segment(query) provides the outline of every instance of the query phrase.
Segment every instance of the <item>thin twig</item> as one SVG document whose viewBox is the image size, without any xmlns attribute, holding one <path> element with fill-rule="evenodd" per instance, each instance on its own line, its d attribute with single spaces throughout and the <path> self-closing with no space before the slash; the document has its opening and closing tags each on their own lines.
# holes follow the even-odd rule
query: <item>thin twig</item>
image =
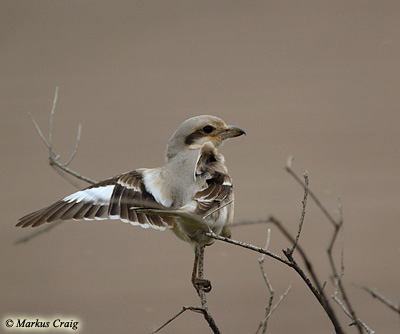
<svg viewBox="0 0 400 334">
<path fill-rule="evenodd" d="M 53 147 L 52 139 L 53 135 L 53 127 L 55 111 L 56 106 L 58 97 L 58 87 L 56 87 L 55 94 L 50 115 L 50 121 L 48 139 L 47 141 L 46 139 L 37 123 L 30 112 L 28 114 L 38 133 L 40 137 L 48 149 L 49 153 L 48 159 L 51 166 L 55 166 L 64 172 L 69 174 L 73 176 L 90 184 L 95 184 L 97 182 L 70 169 L 68 166 L 76 156 L 79 146 L 81 134 L 81 124 L 79 124 L 78 129 L 78 133 L 75 147 L 70 158 L 67 162 L 63 164 L 58 161 L 60 156 L 54 152 Z"/>
<path fill-rule="evenodd" d="M 340 324 L 326 295 L 324 290 L 325 284 L 324 282 L 322 285 L 317 275 L 309 258 L 305 252 L 299 244 L 296 248 L 302 259 L 306 268 L 310 275 L 314 283 L 317 291 L 313 293 L 322 306 L 335 327 L 336 333 L 344 333 L 341 329 Z M 260 224 L 267 223 L 271 223 L 275 225 L 288 240 L 292 243 L 294 242 L 294 238 L 290 234 L 284 226 L 281 221 L 272 216 L 268 218 L 263 220 L 251 221 L 249 222 L 243 221 L 233 224 L 234 227 L 246 225 Z"/>
<path fill-rule="evenodd" d="M 202 308 L 189 306 L 183 306 L 182 309 L 169 319 L 163 324 L 154 331 L 150 333 L 153 334 L 157 333 L 162 329 L 168 325 L 170 323 L 177 318 L 183 313 L 188 310 L 198 313 L 204 313 L 204 311 Z"/>
<path fill-rule="evenodd" d="M 299 248 L 299 252 L 306 264 L 307 270 L 312 273 L 311 276 L 316 286 L 312 283 L 301 267 L 297 263 L 293 257 L 293 252 L 291 252 L 291 248 L 282 250 L 289 261 L 281 261 L 294 269 L 300 276 L 307 285 L 324 309 L 331 321 L 335 329 L 336 333 L 344 333 L 335 313 L 330 303 L 323 290 L 324 284 L 322 287 L 316 274 L 313 270 L 310 262 L 303 251 Z M 331 215 L 327 211 L 316 196 L 312 192 L 309 188 L 307 183 L 308 181 L 308 177 L 303 184 L 303 182 L 292 169 L 291 164 L 293 159 L 289 157 L 287 162 L 286 169 L 295 179 L 298 182 L 302 185 L 306 192 L 312 196 L 317 205 L 321 210 L 326 212 L 326 216 L 333 224 L 335 228 L 334 239 L 335 241 L 338 230 L 342 224 L 342 218 L 339 224 L 335 222 Z M 283 232 L 288 239 L 292 241 L 292 244 L 296 244 L 296 239 L 291 236 L 283 227 L 279 222 L 270 217 L 268 221 L 276 224 Z M 333 266 L 333 272 L 337 274 L 332 255 L 330 259 Z M 246 244 L 246 248 L 256 250 Z M 331 244 L 329 249 L 332 250 L 334 240 Z M 305 205 L 303 205 L 303 210 L 305 213 Z M 347 298 L 346 301 L 350 305 Z M 272 257 L 270 254 L 266 254 Z M 239 244 L 240 246 L 244 246 Z M 355 311 L 351 309 L 351 311 Z"/>
<path fill-rule="evenodd" d="M 284 254 L 287 256 L 292 268 L 295 270 L 307 285 L 327 314 L 335 328 L 336 333 L 339 334 L 343 333 L 339 322 L 330 304 L 326 298 L 324 294 L 319 293 L 319 292 L 312 283 L 308 277 L 290 254 L 285 251 L 287 250 L 283 250 Z"/>
<path fill-rule="evenodd" d="M 54 152 L 52 140 L 53 136 L 53 127 L 55 111 L 57 103 L 59 89 L 57 86 L 55 92 L 52 107 L 50 114 L 50 122 L 49 126 L 48 141 L 45 137 L 38 124 L 30 112 L 28 114 L 39 136 L 47 148 L 49 152 L 48 159 L 49 159 L 49 163 L 52 167 L 56 166 L 59 169 L 55 169 L 61 176 L 65 178 L 65 174 L 62 174 L 61 172 L 69 174 L 73 176 L 90 184 L 95 184 L 97 182 L 70 169 L 67 166 L 72 162 L 76 155 L 79 147 L 81 135 L 81 131 L 82 127 L 80 123 L 78 126 L 78 130 L 76 142 L 75 147 L 68 161 L 64 165 L 57 160 L 61 157 Z M 44 233 L 49 231 L 53 228 L 59 225 L 61 221 L 55 222 L 43 228 L 33 232 L 22 238 L 18 239 L 15 243 L 18 244 L 23 242 L 27 242 L 36 237 Z M 72 183 L 68 178 L 65 179 Z"/>
<path fill-rule="evenodd" d="M 52 142 L 52 135 L 53 125 L 55 110 L 57 104 L 59 87 L 57 86 L 56 88 L 54 97 L 51 111 L 50 115 L 49 134 L 49 149 L 50 153 L 53 153 L 52 148 L 53 147 Z"/>
<path fill-rule="evenodd" d="M 262 254 L 261 258 L 258 259 L 259 264 L 262 275 L 269 291 L 272 296 L 274 295 L 274 291 L 271 285 L 264 269 L 265 256 L 267 255 L 263 254 Z M 271 229 L 268 229 L 267 232 L 267 239 L 266 244 L 264 249 L 267 250 L 268 250 L 270 242 L 271 234 Z"/>
<path fill-rule="evenodd" d="M 16 240 L 15 243 L 16 245 L 22 243 L 27 242 L 36 237 L 40 235 L 49 231 L 58 225 L 59 225 L 65 221 L 56 221 L 41 228 L 31 233 L 26 236 Z"/>
<path fill-rule="evenodd" d="M 358 318 L 344 287 L 342 283 L 342 278 L 344 274 L 344 239 L 342 239 L 341 256 L 341 270 L 339 274 L 333 256 L 333 248 L 337 239 L 338 234 L 343 226 L 343 212 L 340 197 L 339 198 L 338 203 L 339 215 L 339 222 L 334 226 L 334 230 L 330 244 L 327 250 L 328 257 L 338 291 L 340 291 L 341 295 L 346 306 L 357 328 L 359 333 L 362 334 L 363 332 L 363 326 L 361 322 L 357 321 Z"/>
<path fill-rule="evenodd" d="M 371 288 L 366 286 L 362 286 L 357 284 L 354 284 L 358 287 L 368 292 L 372 297 L 377 299 L 392 310 L 397 313 L 400 314 L 400 305 L 395 305 L 393 302 L 389 300 L 384 296 L 378 292 Z"/>
<path fill-rule="evenodd" d="M 290 284 L 286 291 L 279 297 L 279 299 L 276 303 L 272 308 L 269 313 L 265 318 L 260 324 L 258 329 L 257 330 L 256 334 L 258 333 L 261 328 L 263 328 L 263 330 L 262 334 L 265 334 L 266 332 L 267 327 L 266 324 L 267 324 L 269 319 L 273 313 L 281 303 L 291 290 L 292 284 Z"/>
<path fill-rule="evenodd" d="M 305 184 L 306 186 L 304 189 L 304 196 L 302 202 L 302 210 L 298 227 L 297 233 L 294 241 L 288 250 L 289 254 L 293 254 L 296 247 L 298 243 L 302 229 L 305 217 L 307 201 L 309 190 L 308 185 L 309 187 L 309 178 L 307 170 L 303 175 Z"/>
<path fill-rule="evenodd" d="M 269 280 L 264 268 L 265 256 L 267 255 L 263 254 L 262 254 L 261 258 L 258 259 L 260 269 L 269 293 L 268 303 L 265 309 L 265 316 L 263 320 L 261 321 L 257 330 L 256 333 L 257 334 L 262 327 L 262 333 L 264 334 L 266 331 L 268 323 L 268 321 L 271 310 L 275 292 Z M 265 247 L 266 250 L 268 250 L 270 241 L 271 234 L 271 230 L 269 228 L 267 231 L 267 239 Z"/>
<path fill-rule="evenodd" d="M 302 181 L 292 169 L 291 166 L 292 160 L 293 162 L 293 157 L 289 157 L 285 168 L 288 173 L 293 176 L 293 177 L 302 187 L 306 189 L 307 188 L 310 195 L 314 201 L 320 209 L 332 224 L 336 227 L 337 223 L 334 218 L 330 215 L 328 211 L 322 204 L 319 199 L 314 193 L 314 192 L 310 190 L 306 184 Z"/>
<path fill-rule="evenodd" d="M 169 319 L 162 325 L 156 330 L 151 333 L 156 333 L 178 317 L 187 310 L 198 312 L 203 314 L 204 318 L 210 327 L 214 334 L 220 334 L 220 331 L 215 322 L 212 316 L 208 310 L 208 306 L 206 298 L 206 294 L 203 286 L 200 284 L 197 290 L 201 303 L 201 307 L 194 307 L 190 306 L 188 307 L 184 306 L 181 310 Z M 204 279 L 204 246 L 197 246 L 199 251 L 198 258 L 198 264 L 197 275 L 199 279 Z"/>
<path fill-rule="evenodd" d="M 279 256 L 262 248 L 246 243 L 238 241 L 217 235 L 212 231 L 208 231 L 206 235 L 218 240 L 239 246 L 271 257 L 293 268 L 300 276 L 317 299 L 326 312 L 332 323 L 335 328 L 337 334 L 343 333 L 339 322 L 328 301 L 323 294 L 321 294 L 318 290 L 312 283 L 308 277 L 290 254 L 287 254 L 285 250 L 282 252 L 287 256 L 288 260 L 286 260 Z"/>
<path fill-rule="evenodd" d="M 262 254 L 262 257 L 258 259 L 260 269 L 268 290 L 270 295 L 268 299 L 267 305 L 265 309 L 265 314 L 264 318 L 260 323 L 256 331 L 256 334 L 262 329 L 262 334 L 265 334 L 267 329 L 268 321 L 272 314 L 276 309 L 289 292 L 291 288 L 291 284 L 287 290 L 284 294 L 280 296 L 280 298 L 276 304 L 272 307 L 274 296 L 275 296 L 275 292 L 269 280 L 264 268 L 265 254 Z M 267 250 L 269 247 L 271 235 L 271 231 L 272 230 L 268 229 L 267 234 L 267 239 L 265 249 Z"/>
<path fill-rule="evenodd" d="M 357 327 L 361 327 L 365 329 L 369 334 L 373 334 L 376 332 L 373 330 L 368 326 L 367 326 L 365 322 L 358 318 L 354 318 L 352 314 L 338 297 L 338 292 L 339 286 L 337 285 L 334 293 L 332 296 L 333 300 L 338 304 L 343 311 L 352 321 L 349 325 L 350 326 L 357 325 Z M 361 331 L 362 333 L 362 328 Z"/>
<path fill-rule="evenodd" d="M 66 167 L 70 164 L 75 157 L 77 153 L 79 147 L 81 135 L 82 124 L 78 124 L 78 129 L 76 143 L 75 147 L 72 153 L 70 159 L 63 165 Z"/>
<path fill-rule="evenodd" d="M 339 222 L 336 222 L 326 209 L 322 204 L 318 198 L 309 188 L 307 183 L 302 181 L 293 170 L 291 167 L 291 165 L 293 158 L 289 158 L 285 169 L 292 175 L 296 181 L 302 185 L 304 189 L 307 189 L 310 195 L 313 199 L 319 208 L 324 214 L 332 224 L 334 227 L 334 231 L 329 246 L 327 250 L 328 256 L 332 271 L 338 286 L 338 288 L 342 295 L 344 301 L 353 319 L 357 319 L 355 311 L 353 308 L 347 295 L 341 280 L 341 274 L 339 275 L 338 271 L 335 264 L 333 257 L 333 248 L 339 232 L 343 224 L 343 215 L 341 203 L 339 200 L 339 209 L 340 215 Z M 356 325 L 360 334 L 363 332 L 361 324 L 356 321 Z M 342 273 L 344 272 L 343 255 L 343 246 L 342 248 L 341 263 L 342 269 Z M 331 310 L 330 304 L 326 298 L 326 304 Z"/>
<path fill-rule="evenodd" d="M 291 266 L 291 263 L 278 255 L 275 254 L 263 248 L 255 246 L 251 244 L 238 241 L 218 235 L 213 232 L 213 231 L 209 230 L 206 234 L 208 236 L 213 238 L 213 239 L 236 245 L 259 253 L 264 254 L 273 258 L 287 265 Z"/>
</svg>

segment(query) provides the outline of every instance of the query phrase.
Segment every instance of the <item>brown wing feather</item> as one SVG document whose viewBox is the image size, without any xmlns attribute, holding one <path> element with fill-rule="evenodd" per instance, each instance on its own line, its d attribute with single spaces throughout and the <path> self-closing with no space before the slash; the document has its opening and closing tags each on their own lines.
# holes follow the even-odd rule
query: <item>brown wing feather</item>
<svg viewBox="0 0 400 334">
<path fill-rule="evenodd" d="M 201 149 L 196 166 L 196 176 L 202 178 L 206 178 L 206 182 L 204 188 L 199 191 L 195 194 L 194 199 L 197 203 L 196 210 L 195 209 L 196 214 L 203 216 L 205 214 L 212 208 L 216 208 L 225 200 L 229 200 L 230 194 L 233 193 L 233 188 L 231 179 L 228 174 L 227 169 L 224 163 L 224 157 L 218 153 L 215 147 L 211 143 L 207 143 Z"/>
<path fill-rule="evenodd" d="M 220 205 L 221 202 L 228 198 L 229 195 L 233 192 L 233 188 L 231 180 L 229 175 L 216 172 L 213 177 L 206 181 L 207 185 L 208 186 L 195 194 L 194 199 L 197 202 L 196 213 L 197 214 L 202 216 L 209 211 L 212 207 Z"/>
<path fill-rule="evenodd" d="M 173 226 L 173 219 L 169 217 L 160 217 L 153 215 L 137 214 L 131 207 L 153 207 L 157 208 L 161 205 L 156 202 L 154 198 L 146 189 L 143 183 L 143 176 L 142 171 L 136 170 L 95 184 L 54 203 L 47 207 L 36 211 L 20 218 L 16 226 L 26 227 L 30 226 L 34 227 L 39 226 L 47 222 L 53 222 L 59 220 L 67 220 L 71 219 L 80 220 L 105 219 L 109 218 L 114 219 L 120 219 L 125 222 L 131 223 L 135 225 L 143 225 L 143 227 L 164 228 Z"/>
<path fill-rule="evenodd" d="M 124 174 L 119 178 L 112 194 L 110 204 L 109 215 L 112 216 L 119 215 L 121 220 L 125 222 L 129 222 L 138 223 L 142 225 L 147 225 L 154 228 L 159 228 L 172 227 L 174 220 L 170 217 L 163 217 L 163 218 L 153 215 L 146 215 L 141 213 L 137 213 L 132 208 L 159 208 L 160 204 L 154 199 L 153 195 L 148 192 L 143 182 L 143 175 L 140 169 L 132 172 Z"/>
</svg>

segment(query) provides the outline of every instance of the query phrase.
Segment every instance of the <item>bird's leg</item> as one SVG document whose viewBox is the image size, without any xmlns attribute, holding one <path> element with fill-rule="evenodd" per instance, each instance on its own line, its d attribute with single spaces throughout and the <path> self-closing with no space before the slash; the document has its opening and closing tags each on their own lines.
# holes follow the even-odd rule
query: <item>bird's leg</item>
<svg viewBox="0 0 400 334">
<path fill-rule="evenodd" d="M 211 291 L 212 285 L 211 287 L 211 282 L 208 280 L 203 278 L 203 272 L 204 250 L 204 246 L 195 245 L 195 256 L 192 275 L 192 283 L 198 293 L 199 293 L 199 289 L 202 287 L 203 291 L 207 293 Z"/>
</svg>

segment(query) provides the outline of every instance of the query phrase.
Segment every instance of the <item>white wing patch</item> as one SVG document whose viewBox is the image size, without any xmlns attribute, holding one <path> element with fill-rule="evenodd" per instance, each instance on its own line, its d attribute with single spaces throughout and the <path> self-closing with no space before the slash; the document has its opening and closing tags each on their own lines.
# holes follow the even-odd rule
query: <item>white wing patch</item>
<svg viewBox="0 0 400 334">
<path fill-rule="evenodd" d="M 100 205 L 109 204 L 115 185 L 109 185 L 101 187 L 95 188 L 91 188 L 76 192 L 64 198 L 63 201 L 71 203 L 75 201 L 78 203 L 82 201 L 86 202 Z"/>
<path fill-rule="evenodd" d="M 147 191 L 153 196 L 156 201 L 166 207 L 170 207 L 173 203 L 173 198 L 167 194 L 165 190 L 160 179 L 158 171 L 154 170 L 147 170 L 143 172 L 143 180 Z"/>
</svg>

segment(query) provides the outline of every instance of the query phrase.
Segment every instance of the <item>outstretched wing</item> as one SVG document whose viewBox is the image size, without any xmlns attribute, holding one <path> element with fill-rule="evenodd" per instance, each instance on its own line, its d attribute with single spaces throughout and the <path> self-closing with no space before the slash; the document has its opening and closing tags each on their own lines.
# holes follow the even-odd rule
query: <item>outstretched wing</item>
<svg viewBox="0 0 400 334">
<path fill-rule="evenodd" d="M 140 169 L 100 182 L 87 188 L 72 194 L 59 201 L 45 208 L 39 210 L 20 218 L 16 226 L 27 227 L 31 226 L 34 227 L 39 226 L 47 222 L 52 222 L 60 220 L 91 220 L 120 219 L 121 221 L 146 228 L 150 227 L 163 230 L 173 226 L 173 218 L 169 217 L 162 217 L 155 215 L 138 213 L 132 208 L 162 207 L 155 199 L 152 194 L 148 192 L 143 181 L 143 174 L 144 170 Z"/>
</svg>

